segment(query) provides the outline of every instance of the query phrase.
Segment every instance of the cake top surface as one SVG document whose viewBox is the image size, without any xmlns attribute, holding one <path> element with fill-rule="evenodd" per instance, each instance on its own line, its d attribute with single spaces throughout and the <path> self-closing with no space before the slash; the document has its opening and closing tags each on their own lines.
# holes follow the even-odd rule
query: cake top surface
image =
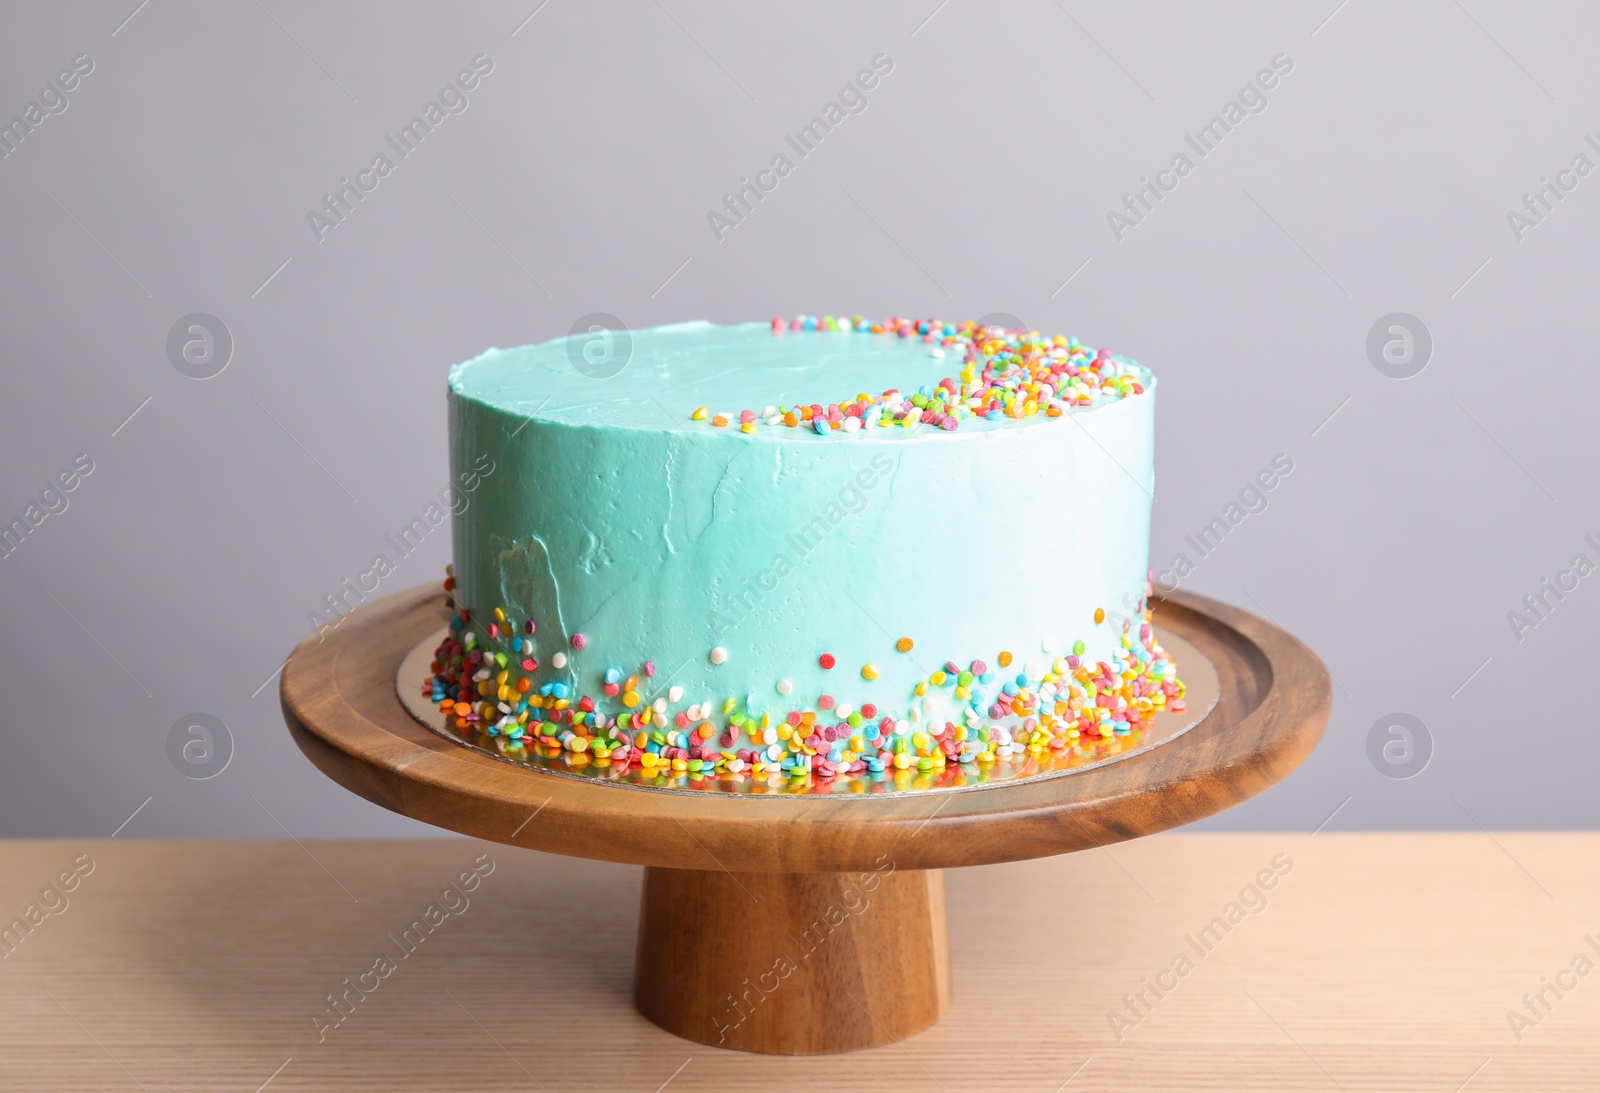
<svg viewBox="0 0 1600 1093">
<path fill-rule="evenodd" d="M 1076 339 L 975 324 L 893 318 L 884 323 L 805 316 L 727 326 L 698 321 L 629 331 L 596 325 L 586 332 L 514 349 L 492 349 L 449 370 L 452 393 L 528 420 L 660 430 L 718 429 L 816 442 L 846 438 L 901 439 L 886 426 L 906 426 L 908 433 L 1001 429 L 1023 427 L 1144 393 L 1155 386 L 1151 373 L 1128 359 L 1082 345 Z"/>
</svg>

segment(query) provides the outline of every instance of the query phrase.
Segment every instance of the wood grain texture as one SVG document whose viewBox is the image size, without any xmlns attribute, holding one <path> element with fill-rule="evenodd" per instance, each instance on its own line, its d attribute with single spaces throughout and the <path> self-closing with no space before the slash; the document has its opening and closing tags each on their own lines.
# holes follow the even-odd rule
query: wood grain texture
<svg viewBox="0 0 1600 1093">
<path fill-rule="evenodd" d="M 562 854 L 679 869 L 793 873 L 871 870 L 885 854 L 904 870 L 945 868 L 1025 859 L 1097 847 L 1172 828 L 1228 808 L 1281 780 L 1311 752 L 1327 722 L 1331 683 L 1316 656 L 1285 632 L 1242 610 L 1189 593 L 1177 593 L 1156 606 L 1157 628 L 1185 637 L 1213 662 L 1221 683 L 1221 700 L 1208 718 L 1178 739 L 1116 763 L 1058 778 L 943 794 L 859 799 L 682 795 L 545 775 L 460 748 L 426 730 L 405 712 L 393 690 L 399 660 L 443 618 L 442 593 L 425 586 L 361 606 L 327 637 L 309 636 L 294 652 L 283 672 L 280 691 L 284 715 L 301 749 L 323 772 L 353 792 L 394 811 L 478 838 Z"/>
<path fill-rule="evenodd" d="M 1359 819 L 1365 797 L 1393 786 L 1364 787 L 1322 834 L 1160 835 L 1100 851 L 946 872 L 955 994 L 941 1023 L 896 1045 L 808 1058 L 748 1054 L 685 1042 L 644 1019 L 630 1002 L 641 870 L 450 838 L 403 841 L 27 841 L 0 842 L 0 920 L 19 915 L 81 853 L 96 867 L 0 966 L 0 1089 L 134 1093 L 254 1093 L 288 1060 L 263 1093 L 418 1091 L 568 1093 L 757 1091 L 1087 1093 L 1157 1090 L 1179 1093 L 1505 1093 L 1528 1090 L 1593 1093 L 1600 1070 L 1600 973 L 1589 975 L 1518 1042 L 1505 1018 L 1600 935 L 1600 834 L 1340 834 L 1335 828 Z M 1294 864 L 1251 914 L 1120 1040 L 1106 1017 L 1151 978 L 1280 853 Z M 393 944 L 483 854 L 496 866 L 409 957 Z M 386 952 L 398 967 L 321 1041 L 309 1018 Z M 759 971 L 728 964 L 735 979 Z"/>
<path fill-rule="evenodd" d="M 852 1051 L 901 1040 L 934 1024 L 950 1005 L 951 986 L 943 872 L 875 870 L 861 873 L 745 874 L 650 868 L 646 870 L 635 971 L 635 1000 L 641 1012 L 661 1027 L 689 1040 L 742 1051 L 794 1055 Z"/>
</svg>

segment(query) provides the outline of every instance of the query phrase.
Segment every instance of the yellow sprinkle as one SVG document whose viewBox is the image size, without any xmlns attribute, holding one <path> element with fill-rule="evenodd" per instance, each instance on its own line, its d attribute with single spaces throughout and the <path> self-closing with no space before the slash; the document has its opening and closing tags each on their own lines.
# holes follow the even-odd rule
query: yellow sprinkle
<svg viewBox="0 0 1600 1093">
<path fill-rule="evenodd" d="M 705 420 L 708 415 L 708 407 L 702 406 L 693 411 L 691 416 L 693 420 L 698 421 Z"/>
<path fill-rule="evenodd" d="M 869 663 L 862 667 L 861 674 L 864 679 L 873 680 L 877 678 L 879 674 L 879 669 L 875 664 Z"/>
<path fill-rule="evenodd" d="M 756 430 L 756 426 L 754 422 L 743 422 L 740 427 L 741 431 L 748 434 L 753 434 Z"/>
</svg>

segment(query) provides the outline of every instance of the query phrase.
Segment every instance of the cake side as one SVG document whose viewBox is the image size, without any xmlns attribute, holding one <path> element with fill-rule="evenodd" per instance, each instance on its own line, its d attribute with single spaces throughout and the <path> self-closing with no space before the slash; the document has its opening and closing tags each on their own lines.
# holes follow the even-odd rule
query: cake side
<svg viewBox="0 0 1600 1093">
<path fill-rule="evenodd" d="M 556 350 L 526 353 L 488 378 L 453 369 L 450 402 L 453 469 L 492 467 L 454 528 L 454 647 L 442 649 L 434 698 L 513 741 L 538 737 L 623 758 L 818 773 L 959 761 L 1128 732 L 1182 692 L 1148 625 L 1147 558 L 1153 479 L 1154 383 L 1148 373 L 1060 340 L 1014 346 L 1013 364 L 996 367 L 997 339 L 941 330 L 933 343 L 961 366 L 962 383 L 941 379 L 921 337 L 696 325 L 669 328 L 658 393 L 647 378 L 605 412 L 575 412 L 570 380 L 538 389 Z M 784 401 L 757 415 L 764 428 L 737 430 L 694 419 L 697 383 L 670 386 L 694 368 L 693 342 L 703 342 L 706 370 L 725 379 L 730 357 L 751 358 L 734 385 L 745 393 L 839 384 L 891 365 L 922 405 L 893 418 L 903 400 L 803 405 Z M 958 430 L 922 416 L 970 386 L 965 375 L 1010 378 L 1018 395 L 1057 412 L 975 415 Z M 1053 380 L 1064 361 L 1097 390 L 1092 405 L 1076 407 Z M 786 344 L 777 355 L 750 353 L 752 335 Z M 1099 379 L 1124 380 L 1116 397 L 1104 396 Z M 822 429 L 781 424 L 789 413 Z M 841 350 L 837 339 L 873 343 Z M 867 425 L 867 406 L 886 407 Z"/>
</svg>

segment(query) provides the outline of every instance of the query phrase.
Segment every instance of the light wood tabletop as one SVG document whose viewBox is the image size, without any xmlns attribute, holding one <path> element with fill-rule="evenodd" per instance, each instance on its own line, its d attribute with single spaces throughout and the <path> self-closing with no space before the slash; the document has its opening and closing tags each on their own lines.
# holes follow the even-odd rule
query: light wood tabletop
<svg viewBox="0 0 1600 1093">
<path fill-rule="evenodd" d="M 940 1024 L 899 1044 L 843 1055 L 795 1058 L 750 1055 L 682 1041 L 641 1018 L 630 1001 L 640 869 L 458 839 L 399 841 L 0 841 L 0 1014 L 0 1088 L 37 1090 L 673 1090 L 1004 1090 L 1070 1093 L 1099 1090 L 1597 1090 L 1600 1076 L 1600 833 L 1343 834 L 1165 835 L 1059 857 L 951 871 L 947 880 L 955 1001 Z M 762 967 L 728 967 L 729 1020 L 763 1002 Z M 871 915 L 870 891 L 845 911 Z"/>
</svg>

